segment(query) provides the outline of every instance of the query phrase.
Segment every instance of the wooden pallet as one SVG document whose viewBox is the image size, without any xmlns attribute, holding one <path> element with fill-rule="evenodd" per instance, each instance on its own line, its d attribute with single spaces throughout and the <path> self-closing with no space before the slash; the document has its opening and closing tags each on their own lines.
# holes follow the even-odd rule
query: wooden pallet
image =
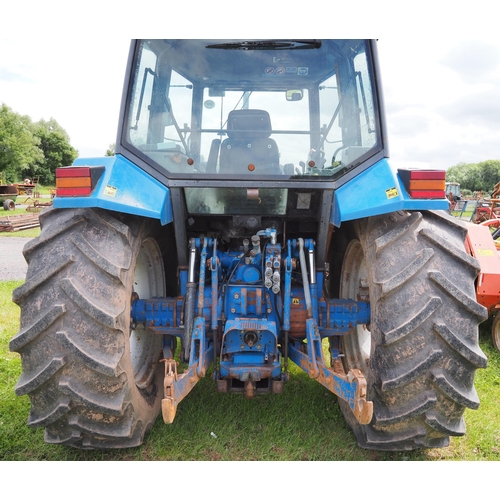
<svg viewBox="0 0 500 500">
<path fill-rule="evenodd" d="M 0 232 L 12 232 L 39 227 L 40 226 L 39 217 L 39 213 L 31 213 L 27 214 L 24 214 L 8 216 L 0 218 Z"/>
</svg>

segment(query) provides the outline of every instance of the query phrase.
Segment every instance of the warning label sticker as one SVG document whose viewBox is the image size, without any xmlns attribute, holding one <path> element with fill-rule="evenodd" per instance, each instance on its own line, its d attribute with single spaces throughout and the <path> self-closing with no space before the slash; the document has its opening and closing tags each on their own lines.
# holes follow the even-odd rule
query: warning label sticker
<svg viewBox="0 0 500 500">
<path fill-rule="evenodd" d="M 308 67 L 286 66 L 269 66 L 264 69 L 264 75 L 271 75 L 280 76 L 285 75 L 296 74 L 300 76 L 308 76 Z"/>
<path fill-rule="evenodd" d="M 105 189 L 104 190 L 104 195 L 110 196 L 111 197 L 115 197 L 117 192 L 117 188 L 112 186 L 107 185 Z"/>
<path fill-rule="evenodd" d="M 386 190 L 386 195 L 388 199 L 390 199 L 398 196 L 398 192 L 395 186 L 392 188 Z"/>
</svg>

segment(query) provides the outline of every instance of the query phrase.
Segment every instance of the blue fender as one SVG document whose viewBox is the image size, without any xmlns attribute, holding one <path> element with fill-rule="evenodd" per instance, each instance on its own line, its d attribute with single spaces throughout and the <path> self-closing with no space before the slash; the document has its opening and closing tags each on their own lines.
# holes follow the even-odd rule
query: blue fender
<svg viewBox="0 0 500 500">
<path fill-rule="evenodd" d="M 354 220 L 401 210 L 448 210 L 449 204 L 447 198 L 437 199 L 414 199 L 410 198 L 395 168 L 384 158 L 334 191 L 334 198 L 330 222 L 338 227 L 345 221 Z"/>
<path fill-rule="evenodd" d="M 93 208 L 97 207 L 110 210 L 157 219 L 164 225 L 173 221 L 173 215 L 171 203 L 170 190 L 124 157 L 120 155 L 98 158 L 79 158 L 74 161 L 73 166 L 104 166 L 105 170 L 90 196 L 70 197 L 55 197 L 53 203 L 54 208 Z"/>
</svg>

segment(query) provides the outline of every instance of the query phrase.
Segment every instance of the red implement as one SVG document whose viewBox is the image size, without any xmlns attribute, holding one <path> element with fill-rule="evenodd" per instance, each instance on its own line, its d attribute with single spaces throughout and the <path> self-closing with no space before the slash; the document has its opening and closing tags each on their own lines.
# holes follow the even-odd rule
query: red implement
<svg viewBox="0 0 500 500">
<path fill-rule="evenodd" d="M 476 297 L 478 302 L 488 309 L 489 316 L 495 315 L 500 307 L 500 257 L 488 226 L 471 224 L 468 224 L 468 233 L 466 241 L 466 245 L 467 251 L 479 261 L 480 267 L 480 272 L 477 279 L 476 290 Z M 495 347 L 500 350 L 500 345 L 498 339 L 498 331 L 497 321 L 495 320 L 492 333 Z"/>
</svg>

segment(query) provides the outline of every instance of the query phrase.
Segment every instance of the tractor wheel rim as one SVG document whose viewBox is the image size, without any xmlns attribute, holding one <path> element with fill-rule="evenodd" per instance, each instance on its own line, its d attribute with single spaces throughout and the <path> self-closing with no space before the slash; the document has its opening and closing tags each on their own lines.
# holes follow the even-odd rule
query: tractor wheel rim
<svg viewBox="0 0 500 500">
<path fill-rule="evenodd" d="M 369 302 L 369 277 L 364 254 L 362 247 L 359 241 L 353 240 L 347 248 L 342 268 L 340 288 L 340 297 L 344 299 L 349 299 L 360 301 Z M 345 335 L 343 344 L 345 360 L 349 369 L 357 368 L 365 373 L 369 365 L 371 346 L 371 333 L 367 325 L 357 325 L 355 329 Z"/>
<path fill-rule="evenodd" d="M 164 282 L 164 268 L 160 250 L 155 240 L 148 237 L 142 244 L 136 263 L 133 286 L 133 292 L 138 294 L 140 299 L 148 299 L 154 297 L 161 297 L 165 295 Z M 143 390 L 150 385 L 156 371 L 156 364 L 161 355 L 161 337 L 147 330 L 142 324 L 130 332 L 130 353 L 132 368 L 136 385 Z"/>
</svg>

